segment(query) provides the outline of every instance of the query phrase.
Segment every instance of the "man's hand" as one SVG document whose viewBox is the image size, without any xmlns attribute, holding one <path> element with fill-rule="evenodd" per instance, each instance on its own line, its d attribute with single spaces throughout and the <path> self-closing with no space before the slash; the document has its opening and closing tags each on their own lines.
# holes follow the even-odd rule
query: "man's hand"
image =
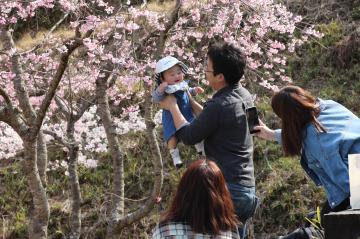
<svg viewBox="0 0 360 239">
<path fill-rule="evenodd" d="M 176 96 L 174 96 L 170 94 L 171 95 L 167 95 L 164 99 L 160 101 L 160 107 L 163 109 L 171 111 L 171 109 L 177 105 L 177 101 L 175 97 Z"/>
<path fill-rule="evenodd" d="M 170 94 L 171 95 L 167 95 L 161 102 L 160 100 L 160 107 L 163 109 L 170 111 L 171 114 L 174 122 L 175 127 L 177 130 L 183 126 L 188 123 L 182 114 L 177 104 L 177 101 L 174 95 Z"/>
<path fill-rule="evenodd" d="M 198 94 L 200 94 L 204 92 L 204 89 L 201 87 L 195 87 L 195 92 Z"/>
</svg>

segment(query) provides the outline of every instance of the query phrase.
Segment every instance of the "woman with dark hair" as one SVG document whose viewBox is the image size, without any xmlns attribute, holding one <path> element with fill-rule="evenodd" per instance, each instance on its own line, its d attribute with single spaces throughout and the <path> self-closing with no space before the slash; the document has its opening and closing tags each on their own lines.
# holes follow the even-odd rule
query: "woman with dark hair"
<svg viewBox="0 0 360 239">
<path fill-rule="evenodd" d="M 360 119 L 345 107 L 338 103 L 331 100 L 324 100 L 314 97 L 308 92 L 297 86 L 287 86 L 276 92 L 272 98 L 271 105 L 275 113 L 281 120 L 282 129 L 274 130 L 269 129 L 266 125 L 261 122 L 260 126 L 254 128 L 261 131 L 255 135 L 268 140 L 275 140 L 282 144 L 285 155 L 294 156 L 296 155 L 301 156 L 300 164 L 312 180 L 318 185 L 322 185 L 326 193 L 327 199 L 322 208 L 321 212 L 321 216 L 332 211 L 340 211 L 349 208 L 350 204 L 349 198 L 350 194 L 348 170 L 348 154 L 360 153 Z M 285 237 L 283 238 L 309 238 L 308 237 Z M 304 228 L 303 234 L 309 234 Z"/>
<path fill-rule="evenodd" d="M 162 216 L 159 224 L 154 230 L 152 239 L 173 238 L 194 238 L 190 236 L 196 236 L 196 238 L 211 238 L 234 239 L 240 239 L 237 229 L 238 222 L 235 212 L 233 204 L 222 173 L 218 166 L 213 161 L 205 160 L 197 160 L 188 167 L 181 179 L 174 198 L 167 212 Z"/>
</svg>

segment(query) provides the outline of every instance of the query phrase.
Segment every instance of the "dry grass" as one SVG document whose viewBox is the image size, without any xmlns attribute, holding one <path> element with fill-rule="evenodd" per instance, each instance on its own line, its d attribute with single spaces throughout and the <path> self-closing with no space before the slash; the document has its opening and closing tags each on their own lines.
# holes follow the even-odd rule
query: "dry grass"
<svg viewBox="0 0 360 239">
<path fill-rule="evenodd" d="M 18 49 L 24 51 L 28 50 L 32 48 L 36 45 L 42 42 L 48 33 L 48 31 L 42 30 L 44 31 L 39 31 L 35 36 L 31 36 L 30 33 L 27 33 L 23 34 L 19 40 L 15 42 L 16 45 Z M 57 38 L 66 39 L 76 36 L 74 31 L 63 28 L 59 28 L 58 30 L 54 31 L 51 35 Z M 4 49 L 3 48 L 1 41 L 0 44 L 0 50 Z"/>
<path fill-rule="evenodd" d="M 43 30 L 45 31 L 39 31 L 35 36 L 31 36 L 30 33 L 27 33 L 23 34 L 19 40 L 15 42 L 16 45 L 19 50 L 28 50 L 40 43 L 41 43 L 48 33 L 48 31 Z M 56 38 L 67 39 L 75 36 L 75 35 L 74 31 L 63 28 L 59 28 L 59 29 L 53 32 L 52 35 Z M 0 42 L 0 50 L 4 49 L 3 48 L 2 44 Z"/>
<path fill-rule="evenodd" d="M 17 47 L 23 50 L 27 50 L 30 49 L 43 40 L 46 36 L 48 32 L 46 31 L 41 31 L 37 33 L 35 37 L 30 36 L 30 34 L 28 33 L 24 34 L 19 41 L 16 42 Z M 63 29 L 65 28 L 61 28 L 52 33 L 52 35 L 56 38 L 67 39 L 75 36 L 75 32 L 71 30 Z"/>
<path fill-rule="evenodd" d="M 147 3 L 147 4 L 145 8 L 152 11 L 161 12 L 168 12 L 172 10 L 175 5 L 175 1 L 166 1 L 163 3 L 158 3 L 158 1 L 153 2 Z"/>
</svg>

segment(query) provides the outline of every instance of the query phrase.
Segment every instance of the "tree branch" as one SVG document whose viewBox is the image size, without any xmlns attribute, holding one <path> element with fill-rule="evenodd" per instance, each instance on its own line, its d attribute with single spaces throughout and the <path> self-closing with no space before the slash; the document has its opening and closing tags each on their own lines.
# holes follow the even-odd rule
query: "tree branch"
<svg viewBox="0 0 360 239">
<path fill-rule="evenodd" d="M 12 107 L 10 108 L 14 108 L 12 106 L 12 103 L 8 94 L 0 87 L 0 94 L 4 99 L 7 105 L 10 106 Z"/>
<path fill-rule="evenodd" d="M 84 113 L 86 111 L 93 105 L 96 103 L 96 96 L 92 95 L 94 96 L 90 96 L 88 100 L 83 99 L 82 103 L 79 108 L 78 112 L 74 116 L 74 120 L 76 121 L 80 119 Z"/>
<path fill-rule="evenodd" d="M 52 136 L 57 142 L 66 147 L 70 146 L 69 145 L 69 143 L 65 141 L 62 137 L 58 136 L 55 132 L 47 130 L 42 130 L 44 134 L 46 134 Z"/>
<path fill-rule="evenodd" d="M 24 124 L 18 114 L 19 112 L 17 108 L 15 108 L 8 94 L 1 88 L 0 89 L 0 94 L 4 99 L 7 105 L 7 106 L 4 107 L 0 109 L 0 121 L 4 122 L 8 124 L 20 135 L 28 130 L 27 126 Z"/>
<path fill-rule="evenodd" d="M 16 51 L 16 47 L 12 36 L 10 31 L 5 29 L 4 25 L 0 30 L 0 37 L 3 43 L 4 49 L 11 52 L 11 56 L 12 70 L 15 75 L 14 81 L 13 80 L 17 98 L 19 100 L 19 104 L 25 116 L 29 122 L 35 118 L 35 114 L 31 105 L 30 104 L 29 96 L 26 88 L 22 78 L 22 69 L 21 65 L 19 61 L 19 56 Z"/>
<path fill-rule="evenodd" d="M 165 44 L 164 43 L 167 37 L 167 34 L 177 21 L 179 17 L 179 12 L 183 2 L 183 0 L 176 0 L 176 3 L 170 15 L 169 20 L 165 25 L 165 29 L 159 33 L 158 31 L 154 31 L 150 33 L 143 39 L 141 41 L 138 45 L 134 52 L 138 56 L 142 51 L 143 46 L 147 44 L 145 43 L 150 40 L 152 38 L 158 36 L 160 41 L 158 45 L 157 50 L 159 52 L 163 52 L 163 49 Z M 158 33 L 159 34 L 161 35 L 159 37 Z M 157 54 L 157 55 L 161 56 L 158 54 Z"/>
<path fill-rule="evenodd" d="M 29 97 L 37 97 L 45 95 L 46 91 L 43 89 L 37 89 L 39 90 L 35 90 L 29 91 Z"/>
<path fill-rule="evenodd" d="M 0 107 L 0 122 L 7 122 L 7 114 L 6 109 L 7 111 L 6 107 L 2 107 L 1 109 Z"/>
<path fill-rule="evenodd" d="M 58 85 L 60 81 L 61 80 L 66 68 L 67 67 L 69 58 L 73 51 L 83 44 L 83 43 L 82 39 L 76 38 L 74 39 L 69 39 L 65 44 L 67 48 L 67 52 L 61 54 L 60 62 L 58 68 L 52 81 L 50 82 L 48 90 L 46 93 L 45 97 L 36 115 L 36 119 L 32 128 L 31 134 L 34 138 L 38 132 L 41 126 L 47 110 L 55 94 Z M 84 38 L 85 38 L 91 35 L 92 31 L 88 31 L 85 35 Z"/>
<path fill-rule="evenodd" d="M 113 232 L 114 226 L 118 219 L 118 218 L 123 216 L 124 212 L 124 172 L 123 157 L 120 146 L 116 131 L 114 127 L 113 120 L 110 111 L 106 91 L 108 87 L 108 81 L 110 76 L 113 69 L 113 64 L 108 63 L 104 68 L 107 69 L 96 80 L 96 93 L 97 101 L 98 113 L 101 119 L 105 130 L 110 152 L 113 160 L 113 188 L 112 190 L 113 194 L 119 197 L 112 197 L 111 202 L 109 205 L 110 217 L 108 221 L 107 234 L 107 238 L 116 238 Z"/>
<path fill-rule="evenodd" d="M 67 118 L 70 113 L 70 110 L 66 109 L 69 107 L 63 102 L 65 101 L 58 96 L 56 94 L 54 98 L 55 98 L 56 105 L 58 106 L 61 113 L 64 114 L 65 118 L 66 116 Z"/>
<path fill-rule="evenodd" d="M 151 197 L 147 200 L 143 206 L 134 212 L 120 219 L 117 223 L 115 228 L 115 232 L 118 233 L 127 225 L 136 221 L 140 219 L 151 211 L 160 196 L 163 179 L 163 168 L 162 157 L 155 130 L 155 124 L 153 121 L 152 113 L 151 86 L 146 85 L 145 102 L 145 119 L 147 134 L 148 141 L 151 148 L 152 155 L 154 156 L 153 162 L 155 173 L 154 185 Z M 171 14 L 169 22 L 167 23 L 164 31 L 159 35 L 160 44 L 157 45 L 157 49 L 154 57 L 158 59 L 163 52 L 167 33 L 176 22 L 178 18 L 178 14 L 182 4 L 182 0 L 177 0 L 175 7 Z M 146 71 L 148 74 L 152 74 L 152 70 L 148 68 Z"/>
</svg>

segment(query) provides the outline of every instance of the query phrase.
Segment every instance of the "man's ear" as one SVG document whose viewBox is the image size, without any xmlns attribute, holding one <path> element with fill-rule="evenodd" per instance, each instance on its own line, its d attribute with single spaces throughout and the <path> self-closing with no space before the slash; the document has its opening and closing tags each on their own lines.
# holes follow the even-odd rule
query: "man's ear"
<svg viewBox="0 0 360 239">
<path fill-rule="evenodd" d="M 220 74 L 216 75 L 216 78 L 219 83 L 226 83 L 224 75 L 222 73 L 218 73 Z"/>
</svg>

